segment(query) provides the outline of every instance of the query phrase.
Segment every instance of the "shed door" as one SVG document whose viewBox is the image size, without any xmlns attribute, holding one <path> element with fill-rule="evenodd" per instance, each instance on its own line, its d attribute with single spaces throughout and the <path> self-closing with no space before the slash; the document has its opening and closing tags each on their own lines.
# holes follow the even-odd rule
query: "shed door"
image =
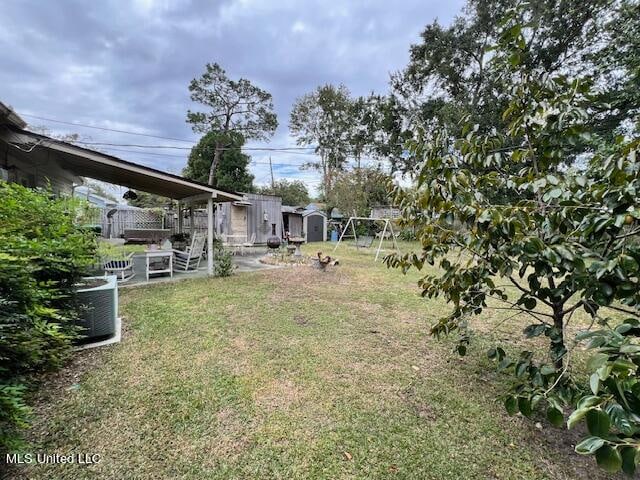
<svg viewBox="0 0 640 480">
<path fill-rule="evenodd" d="M 324 229 L 324 217 L 320 215 L 309 215 L 307 218 L 307 242 L 317 242 L 324 241 L 323 237 Z"/>
<path fill-rule="evenodd" d="M 241 243 L 247 241 L 247 207 L 241 206 L 231 205 L 231 213 L 230 230 L 229 235 L 237 236 L 239 237 L 232 238 L 232 243 Z M 240 236 L 245 237 L 240 239 Z"/>
<path fill-rule="evenodd" d="M 302 234 L 302 217 L 299 215 L 289 215 L 289 226 L 288 224 L 290 235 L 293 237 L 300 237 Z"/>
</svg>

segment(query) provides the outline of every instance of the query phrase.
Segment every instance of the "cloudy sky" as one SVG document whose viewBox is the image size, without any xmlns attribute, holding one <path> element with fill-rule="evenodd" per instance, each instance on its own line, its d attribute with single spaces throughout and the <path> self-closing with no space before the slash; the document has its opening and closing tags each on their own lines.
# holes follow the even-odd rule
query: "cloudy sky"
<svg viewBox="0 0 640 480">
<path fill-rule="evenodd" d="M 416 42 L 423 27 L 435 19 L 448 24 L 462 6 L 462 0 L 403 0 L 392 2 L 385 0 L 102 0 L 90 3 L 83 0 L 3 0 L 0 21 L 0 100 L 12 106 L 32 126 L 45 126 L 53 133 L 79 132 L 86 141 L 128 144 L 190 146 L 189 142 L 150 138 L 65 125 L 36 117 L 180 139 L 195 142 L 198 138 L 184 121 L 187 109 L 197 109 L 189 99 L 188 81 L 202 73 L 207 62 L 219 62 L 232 78 L 245 77 L 272 94 L 280 126 L 268 145 L 272 147 L 296 146 L 288 134 L 288 115 L 295 98 L 324 83 L 344 83 L 355 96 L 386 91 L 389 74 L 407 64 L 409 45 Z M 102 148 L 119 157 L 178 174 L 185 164 L 188 151 L 115 146 Z M 319 175 L 298 169 L 300 164 L 310 159 L 306 155 L 272 152 L 276 178 L 298 178 L 306 181 L 313 193 L 319 181 Z M 252 171 L 259 185 L 269 182 L 268 152 L 251 151 Z M 248 146 L 265 147 L 265 142 Z"/>
</svg>

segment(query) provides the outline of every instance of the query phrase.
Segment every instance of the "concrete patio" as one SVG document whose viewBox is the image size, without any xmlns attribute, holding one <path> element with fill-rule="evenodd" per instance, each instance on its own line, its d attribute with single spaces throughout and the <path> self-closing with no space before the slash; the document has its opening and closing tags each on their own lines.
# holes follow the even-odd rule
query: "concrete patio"
<svg viewBox="0 0 640 480">
<path fill-rule="evenodd" d="M 119 288 L 148 285 L 197 278 L 205 278 L 208 276 L 206 259 L 202 261 L 198 270 L 187 272 L 174 270 L 172 278 L 169 274 L 157 274 L 150 277 L 148 282 L 146 276 L 146 262 L 144 254 L 138 254 L 133 256 L 134 262 L 134 277 L 127 281 L 119 284 Z M 244 255 L 233 255 L 234 274 L 254 271 L 266 269 L 279 268 L 278 266 L 268 265 L 260 262 L 259 259 L 266 254 L 266 248 L 257 248 L 251 252 Z"/>
</svg>

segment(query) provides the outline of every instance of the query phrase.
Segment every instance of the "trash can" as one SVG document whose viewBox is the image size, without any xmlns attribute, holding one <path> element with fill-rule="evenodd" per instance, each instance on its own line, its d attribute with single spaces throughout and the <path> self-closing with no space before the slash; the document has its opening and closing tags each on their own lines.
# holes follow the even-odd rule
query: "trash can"
<svg viewBox="0 0 640 480">
<path fill-rule="evenodd" d="M 331 233 L 331 237 L 330 238 L 331 242 L 337 242 L 338 240 L 338 234 L 337 230 L 333 230 Z"/>
</svg>

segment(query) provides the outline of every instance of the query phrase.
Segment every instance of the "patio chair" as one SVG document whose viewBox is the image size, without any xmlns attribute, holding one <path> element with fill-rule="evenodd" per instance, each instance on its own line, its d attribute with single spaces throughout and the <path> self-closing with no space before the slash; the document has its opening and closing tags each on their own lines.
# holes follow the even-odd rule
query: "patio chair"
<svg viewBox="0 0 640 480">
<path fill-rule="evenodd" d="M 116 275 L 118 283 L 126 282 L 135 276 L 133 257 L 134 253 L 132 252 L 121 259 L 108 259 L 103 264 L 103 270 L 105 271 L 105 275 Z"/>
<path fill-rule="evenodd" d="M 194 234 L 190 247 L 188 247 L 186 251 L 177 250 L 173 249 L 175 270 L 178 271 L 192 272 L 198 269 L 202 258 L 206 241 L 206 236 L 202 234 Z"/>
<path fill-rule="evenodd" d="M 256 239 L 256 234 L 254 231 L 251 236 L 249 240 L 250 241 L 244 242 L 240 245 L 240 254 L 244 256 L 245 250 L 245 248 L 250 248 L 254 246 Z"/>
</svg>

